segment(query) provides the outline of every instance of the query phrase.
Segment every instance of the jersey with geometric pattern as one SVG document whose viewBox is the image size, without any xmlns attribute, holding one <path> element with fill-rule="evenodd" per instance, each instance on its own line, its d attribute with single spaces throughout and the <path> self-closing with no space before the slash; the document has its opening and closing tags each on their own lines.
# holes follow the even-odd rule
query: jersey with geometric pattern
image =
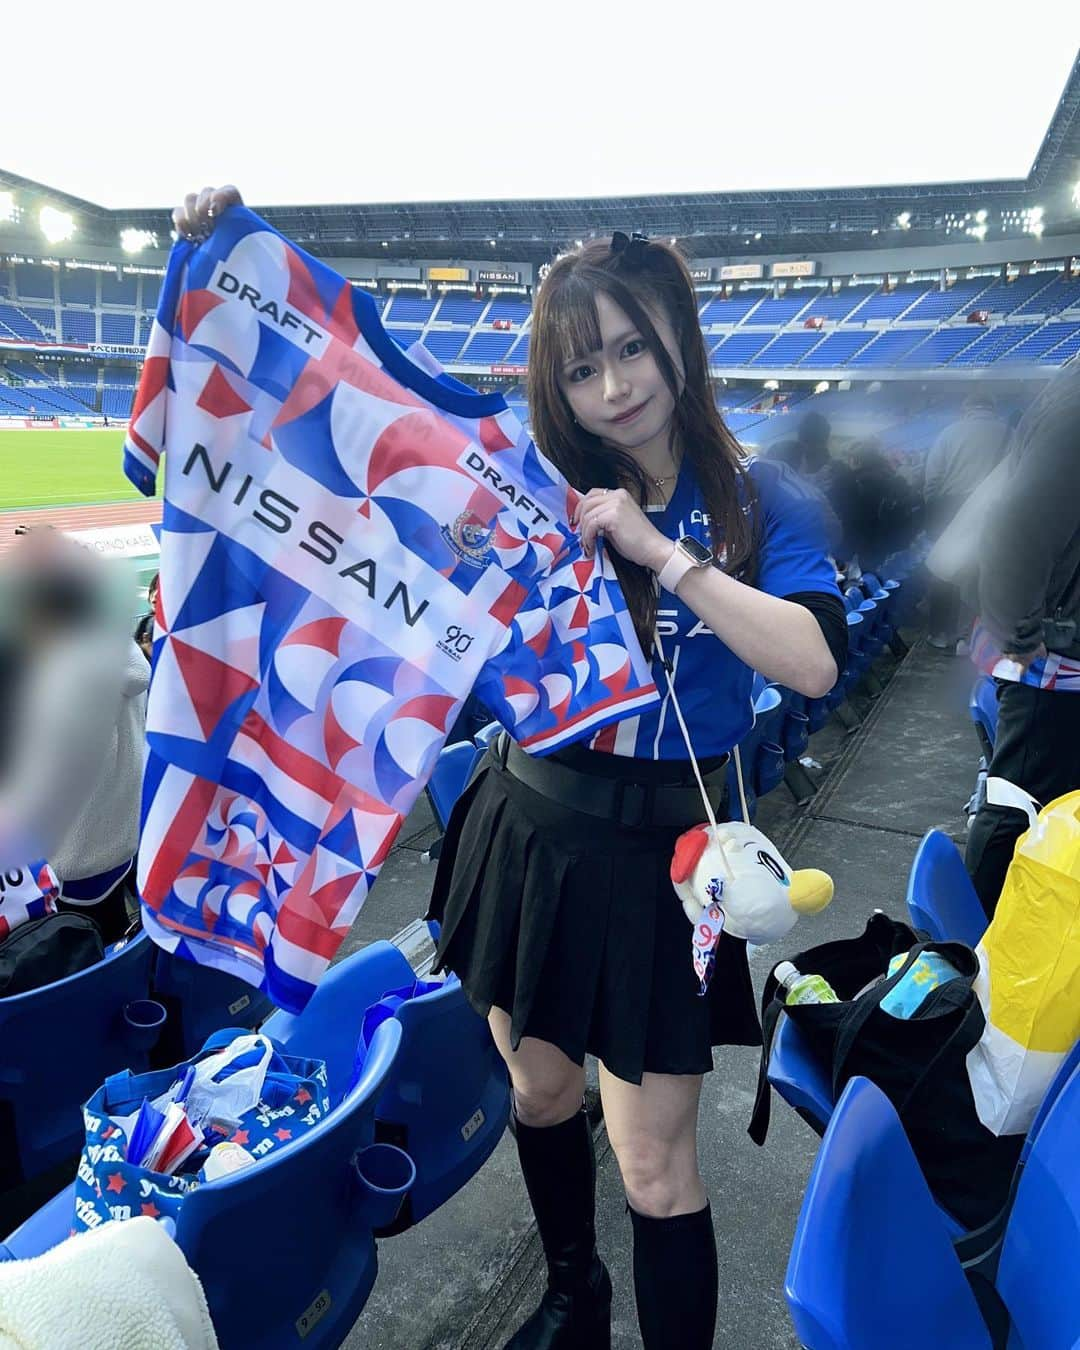
<svg viewBox="0 0 1080 1350">
<path fill-rule="evenodd" d="M 235 972 L 293 1011 L 303 1007 L 358 913 L 468 694 L 476 685 L 484 702 L 528 752 L 545 754 L 658 699 L 609 560 L 585 557 L 568 521 L 577 498 L 496 395 L 479 395 L 444 374 L 423 348 L 407 354 L 386 334 L 372 299 L 239 206 L 225 213 L 207 242 L 174 246 L 125 445 L 125 472 L 148 495 L 165 452 L 160 591 L 154 637 L 138 877 L 145 926 L 158 943 L 190 959 Z"/>
</svg>

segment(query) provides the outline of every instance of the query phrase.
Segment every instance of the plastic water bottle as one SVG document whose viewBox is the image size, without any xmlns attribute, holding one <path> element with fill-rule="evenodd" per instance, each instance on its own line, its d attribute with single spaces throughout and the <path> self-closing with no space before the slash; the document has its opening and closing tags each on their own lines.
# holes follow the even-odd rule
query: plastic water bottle
<svg viewBox="0 0 1080 1350">
<path fill-rule="evenodd" d="M 816 974 L 803 974 L 790 962 L 781 962 L 775 969 L 774 975 L 786 992 L 784 1001 L 788 1005 L 835 1003 L 839 1002 L 838 996 L 823 976 Z"/>
</svg>

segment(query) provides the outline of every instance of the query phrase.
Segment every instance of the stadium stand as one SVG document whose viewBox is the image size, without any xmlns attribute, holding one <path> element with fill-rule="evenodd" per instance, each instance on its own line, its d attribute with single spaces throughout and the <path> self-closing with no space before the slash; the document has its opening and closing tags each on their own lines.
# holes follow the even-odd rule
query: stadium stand
<svg viewBox="0 0 1080 1350">
<path fill-rule="evenodd" d="M 485 300 L 478 301 L 467 295 L 452 292 L 446 294 L 432 316 L 432 321 L 436 323 L 448 323 L 458 326 L 463 325 L 469 327 L 479 323 L 487 306 Z"/>
<path fill-rule="evenodd" d="M 90 270 L 70 270 L 66 268 L 60 274 L 59 282 L 61 303 L 66 304 L 75 304 L 92 306 L 97 303 L 97 286 L 98 272 Z"/>
<path fill-rule="evenodd" d="M 443 363 L 456 360 L 468 335 L 466 331 L 459 329 L 454 330 L 430 330 L 424 338 L 424 344 L 437 360 Z"/>
<path fill-rule="evenodd" d="M 97 315 L 91 311 L 64 309 L 61 315 L 62 324 L 61 333 L 62 341 L 81 342 L 89 343 L 97 341 L 96 327 Z"/>
<path fill-rule="evenodd" d="M 736 366 L 748 363 L 769 342 L 772 335 L 767 332 L 750 331 L 734 333 L 724 338 L 711 350 L 710 361 L 714 366 Z"/>
<path fill-rule="evenodd" d="M 15 293 L 18 298 L 54 301 L 56 297 L 56 274 L 54 268 L 33 264 L 18 264 L 14 267 Z"/>
<path fill-rule="evenodd" d="M 103 311 L 101 315 L 101 342 L 109 344 L 133 344 L 135 339 L 135 314 L 119 314 Z"/>
<path fill-rule="evenodd" d="M 706 303 L 700 313 L 700 320 L 703 326 L 719 324 L 735 324 L 746 318 L 762 300 L 768 298 L 768 293 L 765 289 L 743 292 L 726 299 L 721 295 L 717 295 Z"/>
<path fill-rule="evenodd" d="M 125 275 L 119 278 L 113 273 L 100 273 L 101 301 L 103 305 L 127 306 L 134 309 L 137 304 L 139 279 L 137 275 Z"/>
<path fill-rule="evenodd" d="M 501 362 L 505 359 L 514 340 L 514 334 L 505 332 L 481 330 L 475 333 L 461 353 L 461 359 L 466 362 L 484 363 Z"/>
<path fill-rule="evenodd" d="M 393 296 L 383 315 L 384 321 L 390 324 L 426 324 L 432 317 L 437 301 L 413 294 L 400 292 Z"/>
<path fill-rule="evenodd" d="M 520 325 L 526 322 L 531 311 L 530 305 L 525 297 L 511 296 L 496 296 L 492 301 L 484 317 L 486 322 L 491 322 L 509 320 L 512 324 Z"/>
<path fill-rule="evenodd" d="M 888 291 L 881 289 L 877 290 L 861 305 L 848 316 L 850 321 L 864 322 L 879 319 L 898 319 L 931 291 L 929 283 L 906 283 Z"/>
</svg>

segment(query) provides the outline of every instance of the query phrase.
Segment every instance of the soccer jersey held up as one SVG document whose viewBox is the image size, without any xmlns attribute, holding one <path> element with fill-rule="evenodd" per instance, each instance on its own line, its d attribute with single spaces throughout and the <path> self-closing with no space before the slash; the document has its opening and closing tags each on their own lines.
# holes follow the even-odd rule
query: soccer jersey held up
<svg viewBox="0 0 1080 1350">
<path fill-rule="evenodd" d="M 444 374 L 423 348 L 408 355 L 384 332 L 373 299 L 294 246 L 245 208 L 235 207 L 200 247 L 181 241 L 171 255 L 125 447 L 125 471 L 142 492 L 153 493 L 160 455 L 166 451 L 159 608 L 155 630 L 138 878 L 146 927 L 156 942 L 180 955 L 239 974 L 289 1010 L 302 1008 L 353 922 L 471 689 L 529 751 L 543 754 L 656 701 L 658 697 L 609 561 L 585 558 L 568 521 L 577 497 L 540 453 L 498 395 L 479 395 Z"/>
</svg>

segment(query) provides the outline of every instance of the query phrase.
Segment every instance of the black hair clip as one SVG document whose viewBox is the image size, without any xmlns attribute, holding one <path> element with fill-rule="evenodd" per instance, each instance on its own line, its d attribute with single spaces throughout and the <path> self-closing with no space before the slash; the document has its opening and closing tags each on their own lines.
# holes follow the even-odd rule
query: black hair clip
<svg viewBox="0 0 1080 1350">
<path fill-rule="evenodd" d="M 644 233 L 634 232 L 628 236 L 623 231 L 614 231 L 610 246 L 612 254 L 618 255 L 629 264 L 639 266 L 644 262 L 646 250 L 649 243 L 648 237 Z"/>
</svg>

